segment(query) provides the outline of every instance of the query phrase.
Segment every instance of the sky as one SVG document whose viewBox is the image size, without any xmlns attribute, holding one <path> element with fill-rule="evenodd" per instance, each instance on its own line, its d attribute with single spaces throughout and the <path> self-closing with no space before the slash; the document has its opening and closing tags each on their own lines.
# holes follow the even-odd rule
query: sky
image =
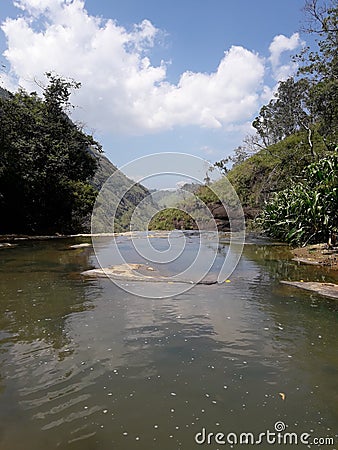
<svg viewBox="0 0 338 450">
<path fill-rule="evenodd" d="M 81 88 L 70 97 L 75 107 L 71 116 L 82 124 L 103 146 L 106 156 L 119 167 L 148 154 L 160 152 L 183 152 L 206 159 L 212 163 L 230 155 L 247 134 L 254 133 L 251 124 L 262 106 L 271 99 L 278 82 L 293 74 L 296 68 L 289 57 L 302 49 L 310 37 L 299 33 L 304 17 L 304 0 L 119 0 L 0 0 L 0 65 L 0 85 L 13 91 L 19 86 L 31 91 L 39 91 L 39 85 L 46 83 L 44 72 L 51 71 L 81 82 Z"/>
</svg>

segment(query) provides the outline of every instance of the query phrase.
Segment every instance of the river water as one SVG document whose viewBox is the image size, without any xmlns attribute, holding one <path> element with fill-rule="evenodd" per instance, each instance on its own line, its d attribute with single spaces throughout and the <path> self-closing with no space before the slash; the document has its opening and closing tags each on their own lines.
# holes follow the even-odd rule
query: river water
<svg viewBox="0 0 338 450">
<path fill-rule="evenodd" d="M 0 450 L 79 449 L 83 450 L 148 449 L 242 448 L 236 442 L 242 432 L 252 433 L 264 449 L 273 447 L 264 440 L 278 429 L 299 436 L 306 432 L 310 437 L 303 437 L 311 448 L 337 448 L 334 444 L 317 446 L 309 444 L 317 437 L 338 437 L 338 352 L 337 301 L 280 284 L 280 280 L 338 281 L 328 269 L 300 266 L 293 262 L 287 248 L 248 238 L 237 268 L 226 283 L 208 286 L 198 285 L 178 296 L 161 298 L 140 297 L 125 291 L 107 279 L 89 279 L 79 275 L 82 271 L 97 267 L 98 263 L 92 248 L 69 250 L 69 246 L 82 240 L 23 241 L 15 248 L 0 249 Z M 228 245 L 226 241 L 217 250 L 217 263 L 222 261 Z M 157 292 L 168 287 L 154 282 L 146 286 Z M 308 448 L 308 444 L 294 443 L 281 448 Z M 102 252 L 111 246 L 111 237 L 101 242 Z M 122 237 L 121 243 L 128 251 L 128 241 Z M 189 237 L 193 245 L 196 235 Z M 161 237 L 155 238 L 160 246 Z"/>
</svg>

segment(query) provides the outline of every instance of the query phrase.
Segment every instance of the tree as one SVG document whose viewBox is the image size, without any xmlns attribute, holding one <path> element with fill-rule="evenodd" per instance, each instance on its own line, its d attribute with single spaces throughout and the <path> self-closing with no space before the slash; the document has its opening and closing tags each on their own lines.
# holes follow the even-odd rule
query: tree
<svg viewBox="0 0 338 450">
<path fill-rule="evenodd" d="M 309 130 L 313 122 L 311 112 L 308 107 L 307 95 L 309 86 L 307 80 L 301 79 L 297 81 L 292 77 L 284 81 L 280 82 L 274 98 L 268 104 L 262 107 L 259 114 L 255 119 L 252 124 L 266 147 L 275 144 L 302 129 Z"/>
<path fill-rule="evenodd" d="M 338 99 L 338 0 L 306 0 L 304 8 L 308 21 L 303 31 L 313 34 L 317 37 L 318 49 L 311 51 L 307 49 L 295 58 L 300 65 L 297 75 L 279 83 L 275 94 L 268 104 L 263 106 L 253 122 L 256 133 L 254 139 L 249 140 L 249 148 L 263 149 L 228 175 L 229 179 L 239 186 L 241 196 L 247 204 L 259 201 L 264 196 L 268 201 L 260 219 L 265 231 L 272 236 L 296 244 L 329 240 L 338 230 L 337 206 L 338 202 L 337 183 Z M 234 159 L 236 154 L 214 164 L 227 172 L 227 164 Z"/>
<path fill-rule="evenodd" d="M 326 3 L 315 0 L 306 0 L 304 11 L 307 17 L 307 22 L 303 29 L 304 32 L 313 34 L 317 39 L 318 49 L 314 51 L 307 49 L 298 56 L 298 60 L 301 64 L 298 75 L 307 79 L 309 83 L 309 105 L 312 111 L 313 116 L 318 124 L 318 131 L 323 137 L 329 150 L 334 150 L 335 146 L 338 141 L 338 0 L 332 0 Z"/>
<path fill-rule="evenodd" d="M 297 57 L 301 64 L 299 71 L 300 74 L 305 74 L 308 78 L 310 74 L 317 83 L 326 79 L 337 79 L 338 69 L 338 0 L 332 0 L 328 2 L 324 2 L 317 0 L 306 0 L 304 10 L 307 19 L 306 24 L 303 28 L 303 32 L 315 35 L 318 46 L 318 51 L 310 51 L 308 47 Z"/>
<path fill-rule="evenodd" d="M 301 130 L 306 130 L 310 150 L 315 160 L 316 154 L 313 143 L 313 133 L 317 132 L 321 135 L 329 150 L 333 150 L 337 142 L 338 133 L 338 0 L 332 0 L 328 3 L 317 0 L 306 0 L 304 9 L 307 19 L 307 24 L 302 31 L 316 35 L 318 47 L 317 51 L 311 51 L 307 48 L 295 57 L 300 66 L 296 80 L 292 77 L 279 83 L 275 96 L 268 104 L 263 106 L 252 124 L 266 148 Z"/>
<path fill-rule="evenodd" d="M 101 150 L 100 145 L 90 136 L 82 132 L 69 118 L 66 113 L 70 105 L 69 100 L 71 89 L 78 88 L 79 84 L 51 74 L 47 74 L 49 82 L 44 91 L 43 99 L 33 92 L 29 94 L 21 89 L 15 94 L 7 98 L 0 99 L 0 217 L 0 232 L 50 233 L 79 231 L 84 217 L 90 213 L 95 199 L 95 191 L 88 182 L 95 173 L 97 166 L 96 160 L 90 151 L 91 145 Z"/>
</svg>

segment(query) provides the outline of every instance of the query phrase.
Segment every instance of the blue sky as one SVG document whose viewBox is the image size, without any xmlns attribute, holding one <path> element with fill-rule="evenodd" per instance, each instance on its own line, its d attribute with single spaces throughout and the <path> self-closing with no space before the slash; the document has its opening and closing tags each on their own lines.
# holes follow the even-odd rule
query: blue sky
<svg viewBox="0 0 338 450">
<path fill-rule="evenodd" d="M 223 158 L 242 142 L 243 137 L 252 131 L 249 126 L 262 105 L 270 99 L 279 79 L 284 79 L 296 69 L 290 62 L 290 55 L 298 52 L 309 36 L 298 35 L 303 17 L 304 0 L 179 0 L 164 1 L 154 0 L 126 0 L 120 1 L 96 0 L 17 0 L 15 4 L 10 0 L 1 0 L 0 17 L 2 28 L 0 35 L 0 62 L 6 66 L 0 80 L 2 86 L 13 89 L 19 84 L 29 90 L 39 90 L 34 80 L 44 81 L 45 70 L 53 70 L 61 75 L 73 77 L 82 83 L 82 89 L 71 98 L 76 107 L 72 117 L 84 123 L 103 145 L 107 156 L 119 167 L 136 158 L 155 152 L 183 152 L 202 157 L 212 162 Z"/>
</svg>

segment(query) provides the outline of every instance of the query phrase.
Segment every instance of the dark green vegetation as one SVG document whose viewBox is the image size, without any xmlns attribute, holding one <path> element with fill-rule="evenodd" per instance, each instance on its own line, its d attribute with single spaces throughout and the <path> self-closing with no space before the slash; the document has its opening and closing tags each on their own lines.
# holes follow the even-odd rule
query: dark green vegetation
<svg viewBox="0 0 338 450">
<path fill-rule="evenodd" d="M 49 83 L 43 92 L 43 99 L 35 93 L 30 93 L 20 90 L 14 95 L 1 88 L 0 95 L 0 216 L 0 233 L 17 233 L 38 234 L 69 233 L 89 231 L 91 213 L 98 192 L 107 178 L 118 169 L 101 153 L 101 146 L 89 135 L 83 132 L 80 126 L 72 122 L 67 115 L 70 107 L 69 100 L 72 89 L 78 88 L 79 84 L 48 73 Z M 131 185 L 131 189 L 121 203 L 116 224 L 116 232 L 127 228 L 130 212 L 147 193 L 146 189 L 132 182 L 121 173 L 120 187 Z"/>
<path fill-rule="evenodd" d="M 42 99 L 35 93 L 29 94 L 22 90 L 13 95 L 0 99 L 0 150 L 1 154 L 0 171 L 0 209 L 1 213 L 0 233 L 64 233 L 81 230 L 83 219 L 90 213 L 97 192 L 89 182 L 94 175 L 97 168 L 96 158 L 87 150 L 92 146 L 100 150 L 99 144 L 90 136 L 81 131 L 66 115 L 71 89 L 79 87 L 76 83 L 49 74 L 49 84 L 44 90 Z"/>
<path fill-rule="evenodd" d="M 310 242 L 334 242 L 334 236 L 338 231 L 337 211 L 338 201 L 338 153 L 336 152 L 316 162 L 311 164 L 304 171 L 300 181 L 291 183 L 291 186 L 277 193 L 265 207 L 258 220 L 262 225 L 263 229 L 276 238 L 298 245 L 306 244 Z"/>
</svg>

